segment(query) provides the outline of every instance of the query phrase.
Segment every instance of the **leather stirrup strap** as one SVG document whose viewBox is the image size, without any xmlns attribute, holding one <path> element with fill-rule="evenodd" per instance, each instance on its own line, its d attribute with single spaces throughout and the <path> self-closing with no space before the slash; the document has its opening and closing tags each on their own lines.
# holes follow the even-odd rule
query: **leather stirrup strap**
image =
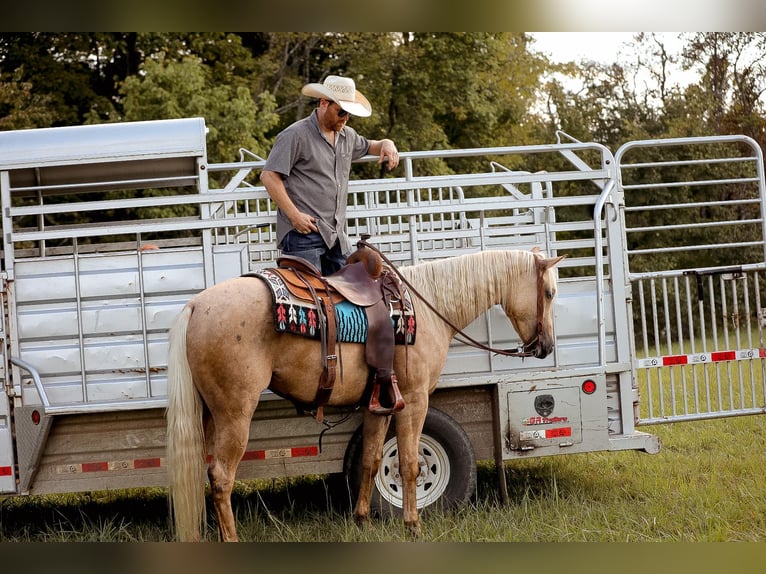
<svg viewBox="0 0 766 574">
<path fill-rule="evenodd" d="M 304 276 L 300 271 L 294 270 L 296 275 L 306 286 L 313 299 L 317 310 L 321 344 L 321 353 L 323 368 L 322 374 L 320 375 L 317 392 L 313 403 L 317 408 L 316 418 L 318 422 L 323 422 L 323 406 L 328 402 L 333 389 L 337 370 L 337 356 L 335 351 L 337 334 L 336 333 L 336 322 L 334 308 L 329 291 L 329 287 L 325 284 L 326 297 L 319 296 L 310 280 Z"/>
<path fill-rule="evenodd" d="M 323 308 L 323 312 L 326 319 L 326 328 L 322 329 L 323 337 L 323 371 L 320 377 L 318 389 L 314 401 L 318 408 L 320 408 L 329 401 L 333 388 L 336 377 L 337 367 L 336 340 L 337 336 L 336 331 L 336 323 L 334 305 L 329 298 L 320 298 L 320 304 Z"/>
</svg>

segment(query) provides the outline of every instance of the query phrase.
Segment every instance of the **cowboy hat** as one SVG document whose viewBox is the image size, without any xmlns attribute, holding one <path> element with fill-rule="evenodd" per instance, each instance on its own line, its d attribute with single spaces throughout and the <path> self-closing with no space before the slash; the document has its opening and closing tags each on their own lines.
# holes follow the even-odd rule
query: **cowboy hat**
<svg viewBox="0 0 766 574">
<path fill-rule="evenodd" d="M 363 94 L 355 89 L 355 84 L 353 79 L 330 75 L 325 79 L 323 84 L 315 83 L 306 84 L 302 89 L 301 93 L 306 96 L 334 101 L 344 110 L 355 116 L 366 117 L 371 115 L 371 106 L 369 102 Z"/>
</svg>

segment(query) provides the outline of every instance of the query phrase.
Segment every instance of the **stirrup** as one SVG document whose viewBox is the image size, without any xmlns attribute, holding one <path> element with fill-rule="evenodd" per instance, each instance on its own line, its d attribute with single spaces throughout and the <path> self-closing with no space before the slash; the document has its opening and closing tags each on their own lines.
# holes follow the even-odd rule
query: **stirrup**
<svg viewBox="0 0 766 574">
<path fill-rule="evenodd" d="M 389 415 L 402 410 L 405 405 L 403 398 L 398 387 L 398 382 L 394 373 L 389 376 L 380 377 L 376 374 L 368 408 L 371 413 L 377 415 Z M 392 406 L 388 407 L 384 407 L 380 402 L 381 384 L 381 379 L 383 379 L 383 384 L 388 385 L 389 389 L 389 398 L 392 399 Z"/>
</svg>

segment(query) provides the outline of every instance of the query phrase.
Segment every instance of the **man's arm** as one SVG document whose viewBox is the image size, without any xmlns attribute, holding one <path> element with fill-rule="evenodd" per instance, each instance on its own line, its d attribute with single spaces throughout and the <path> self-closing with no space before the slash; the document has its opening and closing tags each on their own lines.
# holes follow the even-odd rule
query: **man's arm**
<svg viewBox="0 0 766 574">
<path fill-rule="evenodd" d="M 261 172 L 260 179 L 271 198 L 290 221 L 294 228 L 301 233 L 306 233 L 318 231 L 313 217 L 298 210 L 293 202 L 288 195 L 281 174 L 273 171 L 264 170 Z"/>
<path fill-rule="evenodd" d="M 378 155 L 379 157 L 378 163 L 381 163 L 387 159 L 388 161 L 388 168 L 392 169 L 398 166 L 399 160 L 399 156 L 398 151 L 393 141 L 389 139 L 384 139 L 380 140 L 369 140 L 369 153 L 373 155 Z"/>
</svg>

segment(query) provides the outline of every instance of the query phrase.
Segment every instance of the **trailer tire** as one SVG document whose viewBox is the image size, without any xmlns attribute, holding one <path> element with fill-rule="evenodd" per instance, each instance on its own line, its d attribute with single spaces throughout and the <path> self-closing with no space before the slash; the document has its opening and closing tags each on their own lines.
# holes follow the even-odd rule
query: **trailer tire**
<svg viewBox="0 0 766 574">
<path fill-rule="evenodd" d="M 469 437 L 456 421 L 443 412 L 429 407 L 419 445 L 420 474 L 417 487 L 417 507 L 422 514 L 434 509 L 449 510 L 472 499 L 475 493 L 477 472 L 475 454 Z M 394 423 L 392 420 L 383 448 L 383 456 L 381 466 L 375 478 L 370 506 L 371 514 L 383 517 L 402 516 L 401 482 L 398 472 L 398 452 Z M 345 462 L 346 473 L 353 498 L 358 495 L 362 471 L 362 448 L 363 430 L 361 426 L 352 437 L 347 450 Z"/>
</svg>

